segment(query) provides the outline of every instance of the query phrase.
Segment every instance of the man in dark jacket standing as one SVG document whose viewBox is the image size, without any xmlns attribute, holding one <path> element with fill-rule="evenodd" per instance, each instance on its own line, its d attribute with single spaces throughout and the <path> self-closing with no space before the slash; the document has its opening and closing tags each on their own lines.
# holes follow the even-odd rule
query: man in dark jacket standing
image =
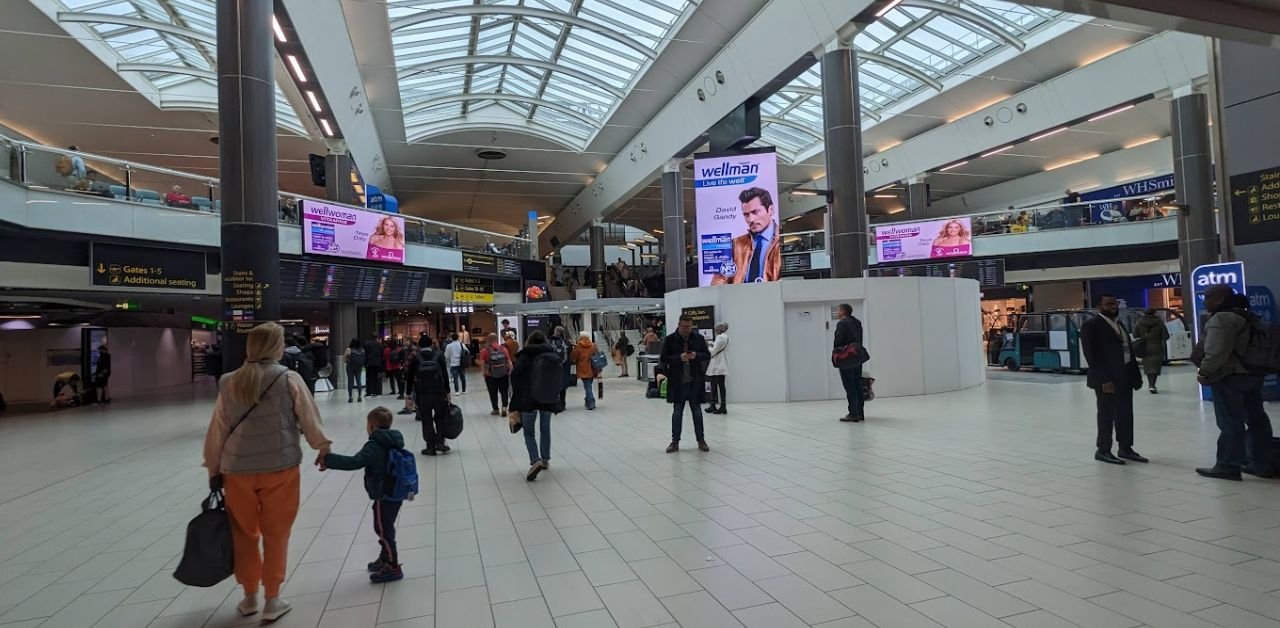
<svg viewBox="0 0 1280 628">
<path fill-rule="evenodd" d="M 1271 458 L 1272 426 L 1263 404 L 1262 392 L 1264 376 L 1251 370 L 1239 357 L 1247 352 L 1251 330 L 1257 322 L 1256 317 L 1248 311 L 1248 299 L 1224 285 L 1214 285 L 1205 292 L 1205 306 L 1211 314 L 1203 334 L 1203 357 L 1199 364 L 1198 382 L 1211 387 L 1216 421 L 1220 431 L 1215 465 L 1210 468 L 1197 468 L 1196 472 L 1205 477 L 1240 481 L 1242 472 L 1264 478 L 1275 477 Z"/>
<path fill-rule="evenodd" d="M 1142 386 L 1142 378 L 1133 351 L 1130 333 L 1118 319 L 1119 309 L 1118 299 L 1112 295 L 1103 295 L 1098 303 L 1099 314 L 1081 327 L 1081 347 L 1088 364 L 1087 385 L 1096 392 L 1097 404 L 1097 434 L 1095 460 L 1123 466 L 1125 460 L 1144 463 L 1149 461 L 1133 450 L 1133 392 Z M 1119 445 L 1118 457 L 1111 452 L 1113 429 Z"/>
<path fill-rule="evenodd" d="M 670 335 L 664 340 L 661 353 L 661 361 L 668 371 L 668 401 L 674 404 L 672 419 L 672 441 L 666 451 L 672 453 L 678 450 L 682 432 L 683 412 L 686 405 L 691 407 L 696 437 L 699 451 L 708 452 L 709 448 L 705 441 L 702 408 L 704 393 L 704 373 L 711 356 L 705 338 L 699 333 L 694 333 L 692 318 L 681 315 L 676 332 Z"/>
<path fill-rule="evenodd" d="M 373 334 L 370 339 L 363 344 L 366 356 L 366 397 L 374 397 L 382 394 L 381 377 L 383 370 L 383 345 L 377 334 Z"/>
<path fill-rule="evenodd" d="M 451 450 L 444 442 L 444 438 L 439 435 L 439 425 L 447 418 L 450 411 L 450 403 L 448 369 L 443 353 L 433 348 L 434 342 L 428 334 L 424 333 L 420 336 L 419 349 L 408 365 L 406 377 L 413 379 L 408 384 L 408 388 L 413 391 L 419 420 L 423 422 L 423 433 L 426 446 L 422 451 L 423 455 L 434 456 L 438 453 L 447 453 Z"/>
<path fill-rule="evenodd" d="M 862 364 L 838 369 L 848 402 L 848 414 L 839 420 L 843 422 L 860 422 L 864 420 L 864 401 L 862 382 Z M 851 305 L 844 303 L 837 307 L 839 318 L 834 335 L 834 350 L 854 343 L 863 345 L 863 328 L 861 322 L 853 315 Z"/>
</svg>

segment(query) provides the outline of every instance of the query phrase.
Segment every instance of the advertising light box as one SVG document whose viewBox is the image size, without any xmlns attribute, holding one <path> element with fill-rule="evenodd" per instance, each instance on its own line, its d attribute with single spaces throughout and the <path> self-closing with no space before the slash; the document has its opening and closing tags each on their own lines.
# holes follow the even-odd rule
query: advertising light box
<svg viewBox="0 0 1280 628">
<path fill-rule="evenodd" d="M 302 200 L 302 227 L 304 253 L 404 264 L 405 254 L 405 222 L 402 217 L 361 210 L 344 206 L 308 200 Z"/>
<path fill-rule="evenodd" d="M 778 223 L 776 154 L 772 148 L 735 155 L 720 156 L 706 155 L 698 156 L 694 162 L 694 180 L 697 222 L 697 244 L 700 286 L 775 281 L 781 276 L 781 230 Z"/>
<path fill-rule="evenodd" d="M 878 263 L 919 260 L 972 256 L 972 241 L 971 220 L 968 216 L 933 221 L 909 223 L 897 223 L 874 227 Z"/>
</svg>

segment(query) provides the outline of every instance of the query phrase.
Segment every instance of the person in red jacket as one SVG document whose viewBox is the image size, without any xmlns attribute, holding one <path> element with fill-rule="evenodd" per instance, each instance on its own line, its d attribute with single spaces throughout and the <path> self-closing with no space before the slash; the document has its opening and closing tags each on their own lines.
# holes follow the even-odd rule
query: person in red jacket
<svg viewBox="0 0 1280 628">
<path fill-rule="evenodd" d="M 404 399 L 404 381 L 402 367 L 404 360 L 403 340 L 388 339 L 383 350 L 383 358 L 384 366 L 391 389 L 389 394 L 396 394 L 398 399 Z"/>
</svg>

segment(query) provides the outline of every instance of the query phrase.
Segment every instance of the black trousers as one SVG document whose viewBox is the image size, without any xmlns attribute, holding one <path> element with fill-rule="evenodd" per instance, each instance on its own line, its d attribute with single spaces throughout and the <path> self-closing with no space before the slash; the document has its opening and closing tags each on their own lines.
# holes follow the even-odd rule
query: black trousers
<svg viewBox="0 0 1280 628">
<path fill-rule="evenodd" d="M 711 401 L 711 406 L 715 408 L 725 408 L 727 404 L 726 379 L 726 375 L 712 375 L 708 377 L 710 381 Z"/>
<path fill-rule="evenodd" d="M 366 386 L 365 395 L 370 396 L 381 395 L 381 378 L 382 370 L 372 366 L 366 366 Z"/>
<path fill-rule="evenodd" d="M 485 376 L 485 381 L 492 409 L 497 410 L 508 407 L 509 397 L 509 376 L 497 377 L 489 377 Z M 501 406 L 499 406 L 499 397 L 501 400 Z"/>
<path fill-rule="evenodd" d="M 399 370 L 395 371 L 386 371 L 387 376 L 386 379 L 389 386 L 389 394 L 397 395 L 398 394 L 403 394 L 404 381 L 402 375 L 402 371 Z"/>
<path fill-rule="evenodd" d="M 1095 389 L 1097 401 L 1097 440 L 1096 444 L 1098 451 L 1110 451 L 1112 447 L 1112 434 L 1114 430 L 1115 440 L 1122 450 L 1133 448 L 1133 388 L 1127 385 L 1117 385 L 1114 393 L 1108 394 Z"/>
<path fill-rule="evenodd" d="M 379 539 L 381 547 L 379 558 L 382 562 L 395 566 L 399 566 L 398 553 L 396 541 L 396 521 L 402 505 L 401 501 L 381 500 L 373 501 L 373 515 L 372 519 L 375 532 Z"/>
<path fill-rule="evenodd" d="M 437 426 L 437 421 L 441 422 L 447 418 L 449 410 L 449 405 L 446 395 L 442 393 L 424 393 L 417 396 L 416 400 L 418 416 L 422 422 L 424 439 L 428 448 L 444 444 L 444 438 L 440 436 Z"/>
</svg>

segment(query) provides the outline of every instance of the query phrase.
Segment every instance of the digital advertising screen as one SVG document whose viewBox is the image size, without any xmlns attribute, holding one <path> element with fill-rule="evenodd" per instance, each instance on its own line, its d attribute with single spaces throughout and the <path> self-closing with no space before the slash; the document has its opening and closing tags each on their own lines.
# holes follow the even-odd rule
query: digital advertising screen
<svg viewBox="0 0 1280 628">
<path fill-rule="evenodd" d="M 700 286 L 776 281 L 781 276 L 781 231 L 778 220 L 777 165 L 776 155 L 772 147 L 733 155 L 698 155 L 694 162 L 694 179 L 697 225 L 697 244 Z"/>
<path fill-rule="evenodd" d="M 928 260 L 972 256 L 972 230 L 970 217 L 958 217 L 924 222 L 900 223 L 874 227 L 878 263 L 919 260 Z"/>
<path fill-rule="evenodd" d="M 405 223 L 404 218 L 309 200 L 302 200 L 301 205 L 303 245 L 304 253 L 403 264 L 405 259 Z"/>
</svg>

